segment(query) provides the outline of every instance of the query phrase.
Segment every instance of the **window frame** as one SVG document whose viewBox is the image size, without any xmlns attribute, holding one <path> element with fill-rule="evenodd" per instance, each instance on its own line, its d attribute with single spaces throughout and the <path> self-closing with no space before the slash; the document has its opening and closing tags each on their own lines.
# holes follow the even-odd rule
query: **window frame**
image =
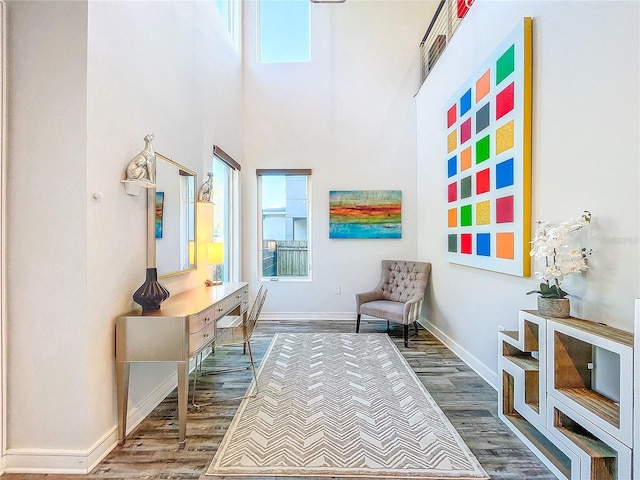
<svg viewBox="0 0 640 480">
<path fill-rule="evenodd" d="M 241 253 L 240 238 L 240 211 L 241 209 L 239 187 L 241 166 L 236 161 L 217 145 L 213 145 L 212 169 L 215 171 L 214 163 L 217 162 L 227 167 L 228 173 L 225 187 L 227 190 L 225 210 L 224 215 L 226 222 L 226 230 L 223 236 L 225 248 L 224 251 L 224 259 L 223 280 L 234 282 L 240 281 L 241 264 L 240 251 Z"/>
<path fill-rule="evenodd" d="M 242 13 L 242 0 L 215 0 L 215 7 L 222 19 L 233 43 L 239 51 L 241 47 L 242 29 L 242 25 L 241 21 Z M 226 19 L 223 11 L 222 13 L 218 1 L 226 1 L 227 9 Z"/>
<path fill-rule="evenodd" d="M 312 169 L 256 169 L 257 193 L 257 265 L 256 272 L 257 280 L 263 282 L 269 281 L 286 282 L 311 282 L 313 269 L 312 266 L 313 262 L 312 234 L 312 184 L 311 179 L 312 173 Z M 306 176 L 306 206 L 307 220 L 306 224 L 307 250 L 307 276 L 263 276 L 263 237 L 262 176 Z"/>
</svg>

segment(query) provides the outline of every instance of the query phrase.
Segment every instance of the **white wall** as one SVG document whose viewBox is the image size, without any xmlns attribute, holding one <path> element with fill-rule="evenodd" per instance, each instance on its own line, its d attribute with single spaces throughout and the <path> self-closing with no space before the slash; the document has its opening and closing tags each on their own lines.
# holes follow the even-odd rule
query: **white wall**
<svg viewBox="0 0 640 480">
<path fill-rule="evenodd" d="M 8 138 L 7 177 L 7 335 L 7 449 L 19 449 L 34 447 L 46 449 L 60 446 L 60 438 L 71 432 L 75 433 L 63 442 L 67 449 L 78 449 L 87 445 L 86 427 L 89 419 L 85 401 L 89 360 L 87 346 L 88 329 L 87 276 L 86 150 L 87 146 L 86 51 L 87 3 L 9 3 L 7 7 L 8 19 Z"/>
<path fill-rule="evenodd" d="M 255 168 L 311 168 L 311 227 L 309 231 L 312 251 L 312 282 L 271 282 L 269 296 L 263 312 L 342 312 L 354 315 L 355 293 L 374 288 L 380 275 L 380 260 L 387 258 L 416 259 L 416 157 L 415 100 L 419 75 L 418 46 L 438 2 L 350 0 L 342 4 L 312 4 L 312 59 L 310 63 L 287 64 L 260 64 L 255 62 L 255 2 L 245 2 L 245 72 L 243 193 L 244 279 L 255 283 L 257 276 L 257 210 Z M 403 232 L 400 240 L 329 240 L 329 190 L 396 189 L 403 192 Z M 343 287 L 340 296 L 333 293 L 335 285 Z"/>
<path fill-rule="evenodd" d="M 241 53 L 233 46 L 213 2 L 52 2 L 9 2 L 9 98 L 8 287 L 8 401 L 7 470 L 52 469 L 83 471 L 114 445 L 116 422 L 114 335 L 115 317 L 132 309 L 132 294 L 144 280 L 146 264 L 146 195 L 128 196 L 121 183 L 128 161 L 144 147 L 143 136 L 154 132 L 153 148 L 198 173 L 198 187 L 211 169 L 212 144 L 219 145 L 241 162 L 242 156 L 241 102 L 242 98 Z M 129 409 L 132 414 L 175 372 L 170 365 L 133 365 Z M 211 272 L 204 261 L 198 271 L 161 280 L 172 294 L 199 285 Z M 94 200 L 93 192 L 102 192 L 103 200 Z"/>
<path fill-rule="evenodd" d="M 591 210 L 593 218 L 588 237 L 594 252 L 589 259 L 591 268 L 585 277 L 567 280 L 562 286 L 571 293 L 572 315 L 599 321 L 629 331 L 633 328 L 634 299 L 638 297 L 640 286 L 638 271 L 639 229 L 639 70 L 639 2 L 590 2 L 526 1 L 512 2 L 477 0 L 420 91 L 418 98 L 418 256 L 433 261 L 431 290 L 426 315 L 429 321 L 454 348 L 494 383 L 497 368 L 496 333 L 499 325 L 515 330 L 519 308 L 536 308 L 536 297 L 524 295 L 540 283 L 534 278 L 520 278 L 447 263 L 445 259 L 446 240 L 445 114 L 449 99 L 524 16 L 533 16 L 533 159 L 532 220 L 560 221 L 579 216 L 583 210 Z"/>
</svg>

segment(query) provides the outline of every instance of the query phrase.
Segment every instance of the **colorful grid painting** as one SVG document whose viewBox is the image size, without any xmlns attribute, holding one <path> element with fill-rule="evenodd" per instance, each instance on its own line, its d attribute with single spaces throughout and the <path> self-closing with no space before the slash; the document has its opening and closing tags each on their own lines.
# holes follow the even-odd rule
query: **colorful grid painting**
<svg viewBox="0 0 640 480">
<path fill-rule="evenodd" d="M 521 276 L 530 276 L 529 242 L 530 238 L 531 150 L 531 18 L 524 18 L 522 22 L 462 86 L 447 105 L 443 123 L 446 127 L 446 141 L 444 158 L 447 181 L 446 205 L 447 211 L 447 255 L 450 262 Z"/>
<path fill-rule="evenodd" d="M 356 191 L 330 191 L 329 196 L 330 224 L 330 238 L 401 238 L 401 205 L 402 195 L 400 190 L 358 190 Z"/>
</svg>

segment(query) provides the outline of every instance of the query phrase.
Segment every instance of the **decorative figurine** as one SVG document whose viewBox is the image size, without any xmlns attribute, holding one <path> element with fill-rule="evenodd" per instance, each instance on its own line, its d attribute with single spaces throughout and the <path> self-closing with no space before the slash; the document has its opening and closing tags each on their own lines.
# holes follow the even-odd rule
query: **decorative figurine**
<svg viewBox="0 0 640 480">
<path fill-rule="evenodd" d="M 199 188 L 198 194 L 197 201 L 201 203 L 212 203 L 211 197 L 213 188 L 213 172 L 207 172 L 208 180 Z"/>
<path fill-rule="evenodd" d="M 131 160 L 127 168 L 127 180 L 135 180 L 155 184 L 155 163 L 156 157 L 151 142 L 154 137 L 154 134 L 149 134 L 144 137 L 145 144 L 145 148 Z"/>
</svg>

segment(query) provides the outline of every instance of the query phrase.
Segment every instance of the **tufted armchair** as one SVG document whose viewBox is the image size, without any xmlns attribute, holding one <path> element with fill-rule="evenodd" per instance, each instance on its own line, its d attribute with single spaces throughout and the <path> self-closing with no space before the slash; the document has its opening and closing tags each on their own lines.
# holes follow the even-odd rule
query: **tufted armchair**
<svg viewBox="0 0 640 480">
<path fill-rule="evenodd" d="M 430 263 L 420 262 L 389 260 L 383 260 L 380 281 L 374 290 L 356 294 L 356 309 L 357 317 L 356 332 L 359 332 L 361 315 L 368 315 L 404 325 L 404 345 L 408 348 L 408 337 L 409 325 L 413 324 L 417 333 L 418 328 L 417 324 L 431 267 Z"/>
</svg>

